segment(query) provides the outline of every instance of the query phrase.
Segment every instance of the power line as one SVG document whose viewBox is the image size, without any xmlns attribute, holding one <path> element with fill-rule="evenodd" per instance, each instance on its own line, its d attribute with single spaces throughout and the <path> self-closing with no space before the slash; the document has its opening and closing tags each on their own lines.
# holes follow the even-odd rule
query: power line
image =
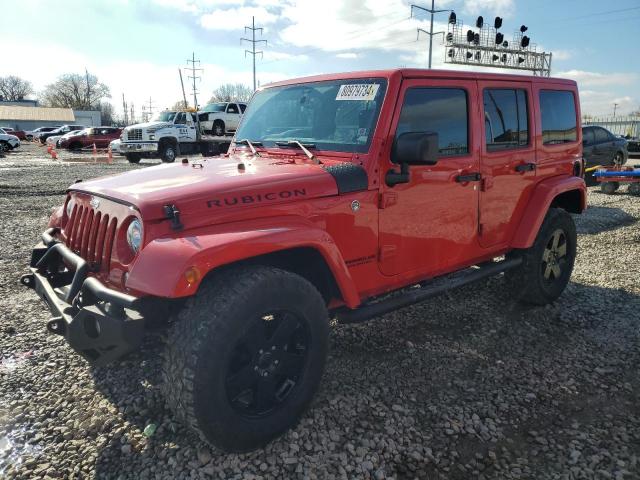
<svg viewBox="0 0 640 480">
<path fill-rule="evenodd" d="M 591 17 L 596 16 L 607 15 L 611 14 L 616 13 L 626 12 L 636 10 L 640 10 L 640 7 L 629 7 L 629 8 L 610 10 L 592 13 L 579 16 L 574 16 L 557 19 L 547 23 L 553 23 L 564 22 L 573 20 L 577 20 Z"/>
<path fill-rule="evenodd" d="M 252 50 L 245 50 L 245 58 L 247 53 L 252 55 L 253 67 L 253 90 L 256 91 L 256 55 L 259 54 L 263 59 L 263 51 L 256 51 L 256 44 L 259 43 L 264 42 L 265 46 L 267 45 L 267 40 L 261 39 L 256 40 L 256 31 L 260 31 L 261 36 L 263 31 L 262 27 L 255 27 L 255 18 L 256 17 L 252 16 L 252 26 L 250 27 L 245 26 L 245 31 L 250 30 L 252 35 L 252 39 L 242 38 L 240 40 L 242 44 L 242 41 L 250 42 L 252 45 Z"/>
<path fill-rule="evenodd" d="M 194 107 L 197 111 L 198 108 L 197 97 L 197 91 L 196 84 L 196 80 L 202 78 L 196 75 L 196 71 L 203 71 L 203 68 L 196 68 L 196 63 L 200 65 L 200 60 L 196 60 L 194 52 L 192 52 L 192 60 L 187 59 L 187 64 L 191 63 L 190 68 L 188 65 L 187 70 L 191 70 L 192 75 L 187 77 L 193 79 L 193 89 Z"/>
</svg>

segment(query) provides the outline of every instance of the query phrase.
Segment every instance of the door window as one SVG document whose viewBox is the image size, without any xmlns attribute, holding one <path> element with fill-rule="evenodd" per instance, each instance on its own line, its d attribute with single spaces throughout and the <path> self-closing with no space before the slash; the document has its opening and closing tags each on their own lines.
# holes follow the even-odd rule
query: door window
<svg viewBox="0 0 640 480">
<path fill-rule="evenodd" d="M 568 143 L 577 141 L 577 128 L 576 109 L 574 96 L 571 91 L 547 90 L 541 90 L 539 95 L 540 103 L 543 143 L 544 145 L 555 144 Z"/>
<path fill-rule="evenodd" d="M 238 108 L 236 105 L 237 104 L 229 104 L 227 109 L 227 113 L 235 114 L 239 113 Z"/>
<path fill-rule="evenodd" d="M 238 104 L 240 108 L 242 114 L 243 113 L 244 113 L 246 108 L 246 104 Z"/>
<path fill-rule="evenodd" d="M 483 94 L 485 127 L 485 138 L 487 151 L 493 151 L 520 147 L 528 145 L 529 140 L 528 115 L 526 96 L 526 91 L 518 89 L 485 89 Z"/>
<path fill-rule="evenodd" d="M 604 129 L 602 128 L 594 128 L 595 142 L 596 143 L 600 143 L 609 141 L 610 139 L 609 133 Z"/>
<path fill-rule="evenodd" d="M 396 138 L 403 133 L 414 132 L 437 133 L 439 156 L 448 156 L 465 154 L 469 153 L 468 144 L 468 104 L 466 90 L 454 88 L 423 88 L 419 87 L 407 89 L 397 127 Z"/>
<path fill-rule="evenodd" d="M 176 124 L 184 124 L 186 123 L 186 119 L 185 114 L 184 112 L 181 112 L 177 114 L 174 122 Z"/>
</svg>

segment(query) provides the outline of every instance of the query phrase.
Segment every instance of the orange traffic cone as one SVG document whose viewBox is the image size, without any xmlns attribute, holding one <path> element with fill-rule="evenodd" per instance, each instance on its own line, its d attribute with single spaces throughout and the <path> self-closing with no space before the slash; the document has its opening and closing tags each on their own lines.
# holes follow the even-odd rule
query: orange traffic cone
<svg viewBox="0 0 640 480">
<path fill-rule="evenodd" d="M 51 155 L 54 160 L 57 160 L 57 153 L 56 151 L 52 149 L 50 152 Z"/>
<path fill-rule="evenodd" d="M 47 153 L 51 154 L 52 149 L 53 149 L 52 145 L 48 145 L 47 148 Z"/>
<path fill-rule="evenodd" d="M 112 150 L 110 145 L 109 144 L 107 155 L 108 163 L 111 164 L 113 160 Z"/>
<path fill-rule="evenodd" d="M 94 161 L 95 164 L 97 161 L 97 151 L 95 143 L 93 145 L 93 149 L 92 153 Z"/>
</svg>

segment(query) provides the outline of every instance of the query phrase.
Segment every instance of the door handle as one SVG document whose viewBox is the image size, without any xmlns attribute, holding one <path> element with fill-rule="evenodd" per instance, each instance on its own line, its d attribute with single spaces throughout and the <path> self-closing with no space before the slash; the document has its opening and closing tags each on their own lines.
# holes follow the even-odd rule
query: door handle
<svg viewBox="0 0 640 480">
<path fill-rule="evenodd" d="M 473 173 L 463 175 L 459 175 L 455 177 L 455 181 L 459 183 L 464 183 L 476 181 L 480 181 L 481 179 L 481 175 L 478 171 Z"/>
<path fill-rule="evenodd" d="M 535 163 L 523 163 L 525 164 L 520 164 L 515 167 L 516 172 L 523 172 L 532 171 L 536 170 L 536 166 L 537 167 Z"/>
</svg>

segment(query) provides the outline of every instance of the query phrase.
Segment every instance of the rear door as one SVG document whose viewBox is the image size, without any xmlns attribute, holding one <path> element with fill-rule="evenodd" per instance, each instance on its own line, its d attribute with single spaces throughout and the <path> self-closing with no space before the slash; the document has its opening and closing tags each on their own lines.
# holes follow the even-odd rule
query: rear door
<svg viewBox="0 0 640 480">
<path fill-rule="evenodd" d="M 237 129 L 239 122 L 240 115 L 240 111 L 238 105 L 234 103 L 229 103 L 226 110 L 227 116 L 226 124 L 227 128 L 233 130 Z"/>
<path fill-rule="evenodd" d="M 481 153 L 481 170 L 482 180 L 480 196 L 479 241 L 483 247 L 497 246 L 507 242 L 514 227 L 513 218 L 518 218 L 527 202 L 534 184 L 536 173 L 536 156 L 531 125 L 533 125 L 531 88 L 529 82 L 478 81 L 479 96 L 482 107 L 483 129 Z"/>
<path fill-rule="evenodd" d="M 470 252 L 477 250 L 478 204 L 478 182 L 473 179 L 479 170 L 479 157 L 472 119 L 477 111 L 477 90 L 475 81 L 463 80 L 416 79 L 404 81 L 397 102 L 389 140 L 391 145 L 402 132 L 430 132 L 438 134 L 438 162 L 434 165 L 411 165 L 409 182 L 387 187 L 384 181 L 384 175 L 388 169 L 383 169 L 382 194 L 379 218 L 379 263 L 381 272 L 386 275 L 408 274 L 429 276 L 448 271 L 469 260 Z"/>
<path fill-rule="evenodd" d="M 583 137 L 583 156 L 585 160 L 586 166 L 589 167 L 598 165 L 598 160 L 594 153 L 594 149 L 595 137 L 593 127 L 586 127 L 582 129 Z"/>
</svg>

